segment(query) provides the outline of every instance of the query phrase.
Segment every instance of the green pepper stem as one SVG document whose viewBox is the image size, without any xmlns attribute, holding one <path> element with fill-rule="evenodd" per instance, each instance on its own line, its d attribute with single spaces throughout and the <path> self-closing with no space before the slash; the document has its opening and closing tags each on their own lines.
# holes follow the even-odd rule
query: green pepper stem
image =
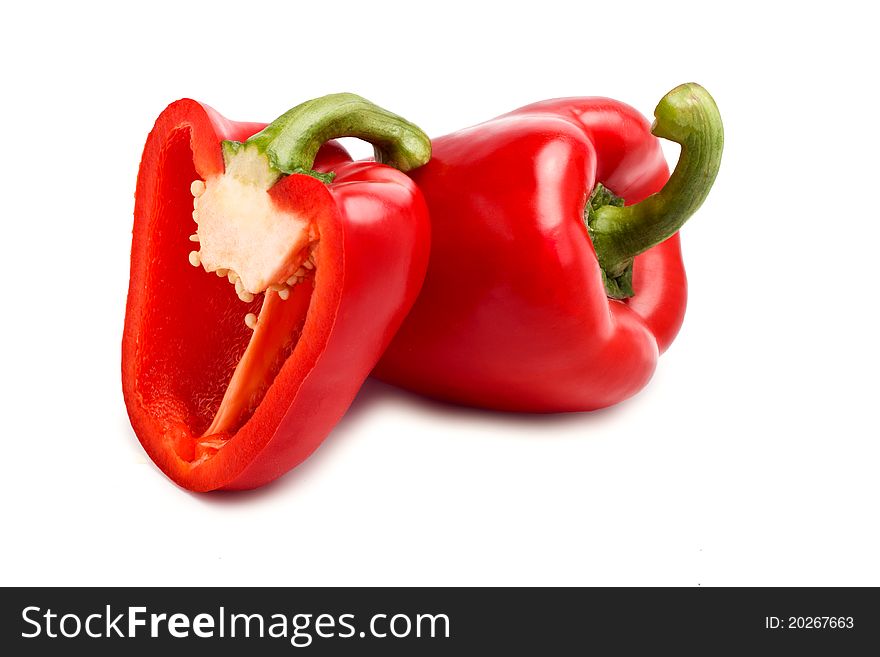
<svg viewBox="0 0 880 657">
<path fill-rule="evenodd" d="M 638 203 L 627 207 L 603 206 L 592 213 L 589 223 L 589 230 L 599 262 L 608 278 L 620 276 L 629 266 L 635 256 L 653 247 L 675 234 L 704 202 L 718 173 L 723 147 L 723 126 L 717 106 L 708 92 L 698 84 L 688 83 L 677 87 L 664 96 L 655 110 L 656 119 L 652 127 L 653 135 L 677 142 L 682 146 L 679 161 L 663 189 Z"/>
<path fill-rule="evenodd" d="M 315 175 L 312 169 L 318 151 L 323 144 L 332 139 L 344 137 L 355 137 L 373 144 L 377 161 L 405 171 L 421 166 L 431 158 L 431 144 L 428 136 L 412 123 L 354 94 L 339 93 L 308 101 L 288 111 L 261 131 L 248 139 L 245 144 L 256 148 L 267 156 L 271 167 L 283 174 L 308 173 Z M 226 141 L 223 152 L 234 152 L 240 145 Z"/>
</svg>

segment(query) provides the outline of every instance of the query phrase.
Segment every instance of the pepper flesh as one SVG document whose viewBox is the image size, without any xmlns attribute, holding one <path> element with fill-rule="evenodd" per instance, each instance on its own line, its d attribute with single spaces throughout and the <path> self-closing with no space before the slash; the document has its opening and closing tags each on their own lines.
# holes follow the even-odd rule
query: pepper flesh
<svg viewBox="0 0 880 657">
<path fill-rule="evenodd" d="M 606 98 L 565 98 L 535 103 L 487 122 L 434 140 L 432 162 L 411 174 L 425 195 L 432 217 L 432 253 L 421 296 L 375 371 L 378 378 L 432 397 L 473 406 L 512 411 L 553 412 L 593 410 L 615 404 L 637 393 L 652 377 L 659 354 L 669 347 L 683 322 L 688 291 L 677 228 L 701 203 L 717 172 L 723 138 L 715 104 L 701 87 L 691 84 L 674 89 L 658 107 L 658 129 L 670 131 L 683 147 L 681 162 L 692 162 L 691 185 L 671 200 L 665 186 L 670 177 L 659 143 L 646 119 L 630 106 Z M 626 201 L 627 208 L 603 207 L 595 212 L 600 221 L 587 227 L 584 210 L 599 182 Z M 630 217 L 644 200 L 671 209 L 666 215 L 648 217 L 649 240 L 634 239 Z M 591 232 L 615 246 L 616 229 L 637 249 L 615 253 L 594 249 Z M 627 267 L 631 264 L 632 296 L 628 296 Z"/>
<path fill-rule="evenodd" d="M 138 178 L 132 248 L 131 274 L 122 349 L 123 391 L 132 426 L 151 459 L 177 484 L 194 491 L 253 488 L 278 477 L 302 461 L 314 450 L 345 412 L 417 295 L 427 262 L 429 235 L 426 207 L 416 186 L 402 172 L 375 162 L 351 162 L 346 152 L 332 141 L 312 156 L 311 171 L 282 176 L 269 190 L 274 207 L 305 218 L 321 241 L 314 271 L 291 289 L 287 300 L 273 290 L 244 303 L 226 280 L 191 265 L 193 190 L 202 191 L 194 181 L 211 181 L 225 171 L 221 141 L 244 141 L 265 128 L 263 124 L 230 122 L 205 105 L 186 99 L 171 104 L 159 117 L 146 143 Z M 249 314 L 260 317 L 253 332 L 242 319 Z M 228 397 L 234 399 L 226 418 L 220 411 Z"/>
</svg>

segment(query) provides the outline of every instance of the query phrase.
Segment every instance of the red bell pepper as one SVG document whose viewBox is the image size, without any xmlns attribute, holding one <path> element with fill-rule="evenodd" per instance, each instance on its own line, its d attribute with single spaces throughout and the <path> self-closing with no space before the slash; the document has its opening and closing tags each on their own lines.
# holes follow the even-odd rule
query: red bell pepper
<svg viewBox="0 0 880 657">
<path fill-rule="evenodd" d="M 343 415 L 417 296 L 427 263 L 430 231 L 425 203 L 413 182 L 399 170 L 376 162 L 351 162 L 343 148 L 327 141 L 342 136 L 359 137 L 376 144 L 376 159 L 403 171 L 423 164 L 430 156 L 430 141 L 417 127 L 353 95 L 340 94 L 304 103 L 270 125 L 230 122 L 209 107 L 188 99 L 173 102 L 159 117 L 146 142 L 137 182 L 129 290 L 122 350 L 123 391 L 131 422 L 146 451 L 163 472 L 181 486 L 195 491 L 254 488 L 283 474 L 308 456 Z"/>
<path fill-rule="evenodd" d="M 604 98 L 568 98 L 535 103 L 477 126 L 434 140 L 432 161 L 411 174 L 428 201 L 433 231 L 429 269 L 420 297 L 376 370 L 377 377 L 430 396 L 474 406 L 517 411 L 546 412 L 591 410 L 617 403 L 642 389 L 653 373 L 659 353 L 669 346 L 683 322 L 687 289 L 677 230 L 703 203 L 719 168 L 724 132 L 715 102 L 702 87 L 689 83 L 673 90 L 657 105 L 654 127 L 628 105 Z M 679 163 L 670 179 L 657 135 L 681 144 Z"/>
</svg>

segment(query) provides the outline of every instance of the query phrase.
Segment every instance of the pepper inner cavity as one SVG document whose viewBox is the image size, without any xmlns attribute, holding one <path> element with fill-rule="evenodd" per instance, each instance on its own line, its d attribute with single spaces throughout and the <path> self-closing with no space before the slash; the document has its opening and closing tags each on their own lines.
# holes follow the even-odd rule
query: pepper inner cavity
<svg viewBox="0 0 880 657">
<path fill-rule="evenodd" d="M 316 226 L 309 220 L 277 206 L 269 192 L 278 176 L 266 172 L 265 159 L 249 158 L 246 150 L 227 163 L 226 173 L 192 182 L 193 215 L 197 230 L 189 239 L 200 248 L 189 253 L 189 264 L 228 279 L 240 300 L 250 304 L 258 294 L 266 294 L 258 314 L 245 313 L 242 320 L 254 332 L 233 374 L 213 419 L 203 437 L 234 433 L 251 416 L 298 340 L 308 307 L 315 272 L 319 237 Z"/>
</svg>

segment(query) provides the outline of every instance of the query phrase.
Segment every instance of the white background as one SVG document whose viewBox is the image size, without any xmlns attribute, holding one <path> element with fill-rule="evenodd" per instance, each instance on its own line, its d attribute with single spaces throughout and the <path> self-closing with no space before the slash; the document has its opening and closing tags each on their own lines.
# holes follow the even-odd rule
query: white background
<svg viewBox="0 0 880 657">
<path fill-rule="evenodd" d="M 723 10 L 710 3 L 539 2 L 491 8 L 480 3 L 250 2 L 236 3 L 33 3 L 2 6 L 2 212 L 3 344 L 0 584 L 507 585 L 880 585 L 878 398 L 878 161 L 877 34 L 866 3 L 744 3 Z M 708 87 L 722 109 L 728 141 L 717 185 L 703 208 L 682 233 L 692 292 L 685 326 L 645 392 L 607 412 L 545 417 L 494 414 L 439 405 L 370 381 L 344 420 L 309 461 L 275 484 L 251 493 L 195 495 L 176 488 L 148 461 L 130 428 L 121 395 L 119 369 L 135 178 L 144 138 L 164 105 L 184 95 L 206 102 L 234 120 L 269 120 L 303 100 L 337 91 L 355 91 L 440 135 L 545 97 L 607 94 L 648 113 L 667 89 L 691 79 Z"/>
</svg>

